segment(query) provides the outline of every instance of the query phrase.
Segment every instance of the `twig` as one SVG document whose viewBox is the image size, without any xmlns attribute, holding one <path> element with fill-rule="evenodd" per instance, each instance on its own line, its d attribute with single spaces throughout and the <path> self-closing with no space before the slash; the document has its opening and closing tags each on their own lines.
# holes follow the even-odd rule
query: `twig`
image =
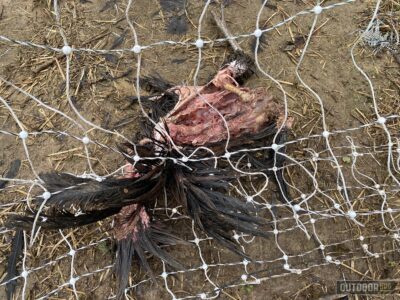
<svg viewBox="0 0 400 300">
<path fill-rule="evenodd" d="M 219 18 L 215 12 L 216 11 L 211 11 L 211 13 L 213 17 L 216 24 L 223 33 L 227 39 L 234 51 L 243 51 L 230 32 L 227 28 L 225 22 Z"/>
</svg>

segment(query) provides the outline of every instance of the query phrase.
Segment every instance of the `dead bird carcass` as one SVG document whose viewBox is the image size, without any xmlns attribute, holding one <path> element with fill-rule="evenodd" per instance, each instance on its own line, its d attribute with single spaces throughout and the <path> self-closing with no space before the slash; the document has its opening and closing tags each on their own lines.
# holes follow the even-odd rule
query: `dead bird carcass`
<svg viewBox="0 0 400 300">
<path fill-rule="evenodd" d="M 52 196 L 44 201 L 47 209 L 28 215 L 16 215 L 9 219 L 8 227 L 30 230 L 38 213 L 36 225 L 44 229 L 61 229 L 78 227 L 114 216 L 114 236 L 116 243 L 116 257 L 115 272 L 118 279 L 117 298 L 122 298 L 127 285 L 132 258 L 136 257 L 141 265 L 155 279 L 146 257 L 146 252 L 160 259 L 172 268 L 179 269 L 185 268 L 161 246 L 187 243 L 173 233 L 178 231 L 161 223 L 157 211 L 152 209 L 156 200 L 167 197 L 169 203 L 183 206 L 185 214 L 193 220 L 196 227 L 236 254 L 249 259 L 233 238 L 233 231 L 258 236 L 266 236 L 265 226 L 268 222 L 255 214 L 256 206 L 238 193 L 230 193 L 235 182 L 248 173 L 264 174 L 275 180 L 279 187 L 282 201 L 291 201 L 282 174 L 286 137 L 294 119 L 286 116 L 283 106 L 275 101 L 264 88 L 251 89 L 240 85 L 251 74 L 254 67 L 251 59 L 234 43 L 234 53 L 209 83 L 203 86 L 174 86 L 155 77 L 142 78 L 140 82 L 155 94 L 140 98 L 141 102 L 148 110 L 148 118 L 144 124 L 137 143 L 127 143 L 120 146 L 129 165 L 125 168 L 123 176 L 98 181 L 62 173 L 41 174 L 45 187 Z M 217 23 L 225 34 L 229 34 L 221 21 L 215 17 Z M 279 150 L 270 148 L 272 144 L 280 145 Z"/>
</svg>

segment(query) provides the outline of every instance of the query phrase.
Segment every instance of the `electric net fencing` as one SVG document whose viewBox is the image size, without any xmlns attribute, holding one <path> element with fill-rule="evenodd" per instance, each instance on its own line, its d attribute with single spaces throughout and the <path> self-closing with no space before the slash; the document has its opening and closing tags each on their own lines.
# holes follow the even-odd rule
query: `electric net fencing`
<svg viewBox="0 0 400 300">
<path fill-rule="evenodd" d="M 145 160 L 159 160 L 182 166 L 197 161 L 211 161 L 216 167 L 228 165 L 236 174 L 236 180 L 230 183 L 230 193 L 255 210 L 253 214 L 265 220 L 264 237 L 231 230 L 232 238 L 247 258 L 235 254 L 197 228 L 182 204 L 175 204 L 168 196 L 157 198 L 150 212 L 188 243 L 165 246 L 165 250 L 185 267 L 181 269 L 173 269 L 161 259 L 149 257 L 148 261 L 158 284 L 134 260 L 125 294 L 127 298 L 200 299 L 251 297 L 263 300 L 265 295 L 303 298 L 335 293 L 337 280 L 366 279 L 392 279 L 397 277 L 399 237 L 398 219 L 400 208 L 400 152 L 399 8 L 393 2 L 378 1 L 372 4 L 355 1 L 293 2 L 243 1 L 64 1 L 33 2 L 23 18 L 4 5 L 2 16 L 5 23 L 23 22 L 23 28 L 0 27 L 0 60 L 2 64 L 0 78 L 0 209 L 1 293 L 5 293 L 7 283 L 16 284 L 15 297 L 25 299 L 114 299 L 116 294 L 112 218 L 77 228 L 47 231 L 39 227 L 40 213 L 46 211 L 46 200 L 75 186 L 58 191 L 48 191 L 41 176 L 50 172 L 61 172 L 101 182 L 109 178 L 123 176 L 127 166 L 127 155 L 135 164 Z M 229 152 L 229 127 L 224 153 L 216 155 L 207 145 L 196 147 L 180 157 L 144 157 L 135 152 L 138 145 L 134 137 L 141 132 L 139 123 L 150 118 L 145 91 L 140 78 L 146 75 L 160 76 L 177 85 L 202 86 L 218 71 L 231 51 L 229 41 L 236 41 L 254 61 L 254 74 L 246 84 L 253 87 L 263 86 L 284 109 L 283 119 L 294 121 L 285 141 L 276 142 L 281 126 L 268 146 L 252 148 L 250 143 Z M 7 274 L 6 266 L 15 231 L 5 225 L 11 214 L 37 211 L 31 230 L 23 231 L 23 247 L 15 274 Z M 271 165 L 266 172 L 254 172 L 247 153 L 275 152 Z M 233 36 L 223 37 L 212 18 L 212 10 L 222 16 Z M 124 153 L 119 144 L 132 144 L 132 152 Z M 280 170 L 284 185 L 274 179 Z M 277 165 L 277 157 L 285 157 L 284 165 Z"/>
</svg>

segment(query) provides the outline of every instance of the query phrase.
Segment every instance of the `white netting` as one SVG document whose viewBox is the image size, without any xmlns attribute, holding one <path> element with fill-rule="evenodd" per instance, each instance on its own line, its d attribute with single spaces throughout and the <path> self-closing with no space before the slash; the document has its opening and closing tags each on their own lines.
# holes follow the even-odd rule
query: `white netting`
<svg viewBox="0 0 400 300">
<path fill-rule="evenodd" d="M 261 238 L 233 232 L 233 237 L 254 261 L 243 260 L 197 230 L 180 206 L 171 206 L 167 199 L 157 202 L 154 209 L 164 213 L 164 222 L 182 234 L 191 245 L 169 246 L 167 251 L 187 267 L 183 270 L 174 271 L 156 259 L 149 261 L 160 285 L 155 286 L 145 272 L 133 265 L 126 297 L 152 299 L 228 298 L 251 297 L 262 299 L 269 296 L 311 298 L 335 292 L 336 280 L 397 278 L 399 235 L 398 227 L 400 178 L 399 93 L 398 49 L 399 7 L 393 2 L 378 1 L 372 6 L 351 1 L 299 2 L 233 1 L 148 1 L 36 1 L 12 13 L 12 4 L 4 5 L 2 16 L 6 25 L 0 27 L 0 60 L 3 64 L 0 80 L 0 171 L 6 170 L 15 158 L 23 161 L 17 178 L 7 178 L 5 171 L 0 180 L 8 183 L 0 192 L 1 221 L 3 225 L 10 214 L 34 207 L 35 196 L 49 197 L 39 175 L 44 172 L 60 171 L 97 179 L 119 175 L 125 162 L 116 144 L 130 141 L 137 130 L 137 116 L 148 116 L 140 101 L 140 76 L 157 73 L 177 84 L 202 85 L 219 67 L 230 50 L 213 23 L 210 10 L 221 10 L 234 37 L 255 60 L 257 73 L 249 82 L 249 86 L 268 86 L 270 92 L 285 108 L 285 116 L 295 117 L 294 127 L 286 143 L 284 175 L 293 203 L 281 203 L 277 195 L 282 187 L 271 184 L 271 179 L 246 171 L 245 166 L 231 165 L 245 178 L 232 187 L 246 201 L 261 205 L 259 215 L 270 221 L 270 238 Z M 25 244 L 16 293 L 22 299 L 71 298 L 106 299 L 115 297 L 111 220 L 76 229 L 45 232 L 36 228 L 24 234 Z M 13 231 L 1 226 L 1 264 L 6 265 Z M 186 34 L 181 36 L 164 33 L 166 20 L 185 20 Z M 208 160 L 227 161 L 258 149 L 244 149 L 219 156 L 208 155 Z M 139 105 L 131 103 L 130 96 L 139 96 Z M 269 148 L 278 152 L 283 145 L 272 144 Z M 193 158 L 181 157 L 177 163 L 183 164 Z M 0 276 L 5 277 L 5 267 L 1 267 Z M 146 159 L 134 154 L 136 160 Z"/>
</svg>

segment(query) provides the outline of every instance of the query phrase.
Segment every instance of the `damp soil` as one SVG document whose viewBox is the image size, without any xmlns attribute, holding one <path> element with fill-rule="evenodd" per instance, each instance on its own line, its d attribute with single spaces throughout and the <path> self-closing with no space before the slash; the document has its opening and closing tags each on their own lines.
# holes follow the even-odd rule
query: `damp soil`
<svg viewBox="0 0 400 300">
<path fill-rule="evenodd" d="M 315 174 L 321 189 L 344 206 L 343 199 L 337 189 L 337 170 L 329 159 L 324 140 L 320 137 L 306 138 L 323 132 L 323 121 L 319 100 L 323 102 L 325 122 L 330 131 L 360 127 L 374 119 L 371 94 L 368 84 L 351 62 L 350 48 L 373 10 L 372 1 L 361 1 L 356 4 L 347 5 L 324 11 L 320 16 L 299 72 L 303 81 L 320 96 L 318 100 L 296 77 L 296 67 L 308 37 L 314 14 L 300 15 L 292 21 L 267 32 L 262 37 L 257 56 L 261 69 L 278 80 L 287 93 L 288 113 L 296 119 L 289 139 L 295 141 L 287 150 L 294 159 L 307 161 L 304 166 Z M 383 227 L 380 217 L 364 216 L 359 219 L 366 227 L 360 227 L 341 217 L 313 216 L 318 220 L 312 227 L 309 214 L 299 215 L 310 233 L 315 233 L 309 237 L 296 224 L 291 210 L 278 205 L 273 214 L 277 217 L 280 231 L 278 237 L 239 240 L 253 261 L 246 270 L 261 280 L 261 284 L 245 285 L 241 277 L 246 271 L 241 259 L 212 241 L 200 242 L 201 256 L 210 266 L 208 276 L 218 287 L 226 287 L 218 299 L 316 299 L 336 293 L 336 281 L 343 279 L 398 279 L 398 255 L 391 239 L 381 238 L 389 234 Z M 220 11 L 222 2 L 227 25 L 234 36 L 253 32 L 262 1 L 216 1 L 211 4 L 201 24 L 201 38 L 208 42 L 202 52 L 201 66 L 197 78 L 198 48 L 186 43 L 196 41 L 199 28 L 199 20 L 205 1 L 139 0 L 133 2 L 129 15 L 133 21 L 140 45 L 151 45 L 142 51 L 139 76 L 157 75 L 174 84 L 205 84 L 232 52 L 226 42 L 212 42 L 222 36 L 212 21 L 211 10 Z M 85 119 L 111 131 L 116 131 L 133 140 L 136 136 L 143 116 L 134 97 L 138 92 L 135 86 L 138 64 L 137 56 L 132 52 L 95 53 L 80 51 L 73 53 L 70 70 L 72 102 Z M 34 102 L 31 98 L 0 81 L 0 96 L 4 98 L 28 131 L 38 133 L 29 137 L 27 145 L 34 169 L 38 172 L 60 171 L 81 174 L 89 171 L 84 148 L 79 140 L 83 133 L 71 122 Z M 66 60 L 61 53 L 0 40 L 0 75 L 50 106 L 59 109 L 79 122 L 79 117 L 67 103 L 65 74 Z M 62 28 L 69 44 L 76 48 L 95 49 L 130 49 L 136 43 L 125 18 L 126 0 L 76 0 L 60 2 Z M 115 290 L 115 279 L 112 271 L 113 253 L 111 219 L 98 224 L 64 232 L 67 237 L 78 251 L 74 263 L 75 275 L 90 274 L 77 281 L 76 288 L 80 299 L 109 299 Z M 46 295 L 51 299 L 74 299 L 73 290 L 68 286 L 60 288 L 71 276 L 71 259 L 68 246 L 58 232 L 40 233 L 37 245 L 28 250 L 27 267 L 36 269 L 28 278 L 26 293 L 27 299 L 37 299 Z M 0 4 L 0 35 L 17 40 L 60 48 L 63 41 L 53 13 L 51 0 L 3 0 Z M 357 164 L 361 171 L 381 182 L 386 182 L 385 157 L 375 146 L 385 143 L 384 135 L 379 128 L 373 126 L 331 136 L 331 145 L 342 167 L 357 211 L 380 209 L 382 200 L 376 196 L 367 197 L 350 173 L 350 139 L 373 154 L 360 157 Z M 374 81 L 384 115 L 399 113 L 399 65 L 390 53 L 375 55 L 366 47 L 356 47 L 356 58 Z M 168 252 L 184 264 L 188 270 L 167 278 L 168 288 L 179 298 L 213 292 L 214 286 L 206 280 L 198 248 L 194 245 L 169 247 Z M 19 139 L 14 135 L 20 131 L 5 105 L 0 103 L 0 173 L 5 174 L 15 160 L 22 160 L 17 178 L 33 179 L 34 175 Z M 99 174 L 108 174 L 124 164 L 124 158 L 113 150 L 122 140 L 97 130 L 89 130 L 86 134 L 98 143 L 89 145 L 91 166 Z M 167 299 L 172 297 L 161 278 L 157 284 L 151 283 L 144 272 L 134 264 L 131 275 L 129 297 L 133 299 Z M 299 12 L 313 7 L 310 1 L 270 1 L 262 10 L 259 28 L 268 28 Z M 0 226 L 12 212 L 25 210 L 30 186 L 12 186 L 0 192 Z M 300 199 L 299 189 L 306 193 L 312 192 L 314 185 L 310 177 L 300 167 L 288 166 L 285 177 L 293 188 L 289 191 L 294 199 Z M 274 98 L 283 103 L 283 95 L 277 85 L 258 70 L 245 84 L 250 87 L 264 86 Z M 11 231 L 0 232 L 0 278 L 5 277 L 5 263 L 10 250 Z M 168 225 L 188 240 L 193 239 L 190 220 L 182 218 L 167 220 Z M 322 211 L 331 209 L 332 203 L 327 197 L 317 196 L 309 201 L 310 210 Z M 371 251 L 388 253 L 377 258 L 368 257 L 361 249 L 359 235 L 378 237 L 368 240 Z M 255 40 L 251 37 L 242 37 L 237 40 L 245 52 L 255 58 Z M 265 191 L 264 200 L 272 204 L 280 204 L 273 184 Z M 324 253 L 340 259 L 344 264 L 326 263 L 318 243 L 329 245 Z M 303 269 L 302 275 L 286 271 L 279 246 L 289 257 L 289 263 L 293 269 Z M 311 154 L 307 149 L 322 153 L 316 169 L 309 159 Z M 163 267 L 160 261 L 149 259 L 155 274 L 161 274 Z M 265 209 L 259 214 L 272 221 L 272 213 Z M 23 281 L 19 279 L 16 294 L 21 297 Z M 394 193 L 389 200 L 395 209 L 398 196 Z M 0 298 L 4 299 L 4 286 L 0 286 Z M 327 0 L 324 5 L 334 4 Z"/>
</svg>

